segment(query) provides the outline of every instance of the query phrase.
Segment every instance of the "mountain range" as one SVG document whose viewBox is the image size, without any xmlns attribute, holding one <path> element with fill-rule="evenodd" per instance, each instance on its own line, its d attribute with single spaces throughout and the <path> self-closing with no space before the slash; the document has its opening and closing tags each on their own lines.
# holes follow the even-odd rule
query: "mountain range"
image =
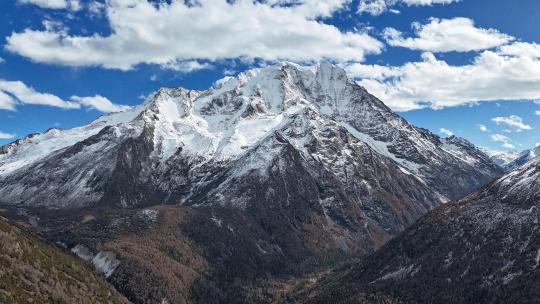
<svg viewBox="0 0 540 304">
<path fill-rule="evenodd" d="M 142 104 L 125 111 L 101 117 L 85 126 L 66 130 L 54 129 L 28 136 L 0 148 L 0 200 L 7 216 L 30 224 L 32 230 L 51 243 L 60 244 L 96 268 L 124 295 L 135 303 L 270 303 L 282 300 L 302 283 L 317 281 L 330 266 L 354 259 L 363 259 L 381 248 L 391 248 L 400 238 L 387 243 L 429 212 L 437 214 L 455 205 L 447 202 L 460 199 L 502 176 L 506 170 L 483 151 L 463 138 L 455 137 L 441 138 L 427 130 L 413 126 L 348 77 L 343 69 L 326 62 L 306 68 L 289 62 L 252 70 L 217 81 L 211 88 L 202 91 L 179 88 L 162 88 Z M 413 227 L 434 216 L 428 215 Z M 350 282 L 365 282 L 355 277 Z M 390 300 L 394 294 L 383 294 Z"/>
<path fill-rule="evenodd" d="M 513 170 L 522 166 L 531 161 L 536 157 L 540 156 L 540 146 L 520 152 L 514 151 L 495 151 L 487 149 L 482 149 L 492 160 L 500 166 L 504 168 L 506 172 Z"/>
<path fill-rule="evenodd" d="M 355 303 L 355 299 L 369 295 L 375 298 L 388 297 L 397 303 L 538 303 L 540 296 L 538 285 L 540 278 L 540 159 L 536 159 L 458 201 L 444 205 L 429 213 L 399 236 L 361 263 L 334 272 L 306 291 L 300 298 L 302 303 Z"/>
</svg>

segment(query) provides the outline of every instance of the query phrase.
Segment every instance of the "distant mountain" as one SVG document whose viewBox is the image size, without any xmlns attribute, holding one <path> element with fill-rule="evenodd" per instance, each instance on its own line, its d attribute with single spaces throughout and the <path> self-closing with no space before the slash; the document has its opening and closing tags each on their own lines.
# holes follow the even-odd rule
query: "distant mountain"
<svg viewBox="0 0 540 304">
<path fill-rule="evenodd" d="M 482 151 L 489 156 L 491 160 L 503 168 L 507 171 L 513 170 L 528 163 L 540 155 L 540 145 L 538 147 L 521 152 L 513 151 L 498 151 L 487 149 L 482 148 Z"/>
<path fill-rule="evenodd" d="M 243 286 L 258 276 L 300 273 L 306 263 L 316 264 L 338 256 L 372 252 L 434 207 L 467 194 L 504 173 L 486 154 L 463 139 L 454 137 L 442 139 L 426 130 L 414 127 L 348 77 L 342 69 L 326 63 L 307 68 L 284 62 L 278 65 L 247 71 L 234 78 L 224 78 L 204 92 L 178 88 L 164 88 L 140 105 L 128 111 L 104 116 L 85 126 L 68 130 L 54 129 L 19 140 L 0 148 L 0 198 L 8 208 L 22 209 L 28 214 L 38 213 L 36 227 L 45 237 L 73 246 L 82 245 L 96 256 L 104 244 L 126 236 L 112 233 L 124 224 L 127 234 L 137 236 L 150 229 L 138 214 L 150 206 L 164 204 L 175 205 L 194 217 L 182 235 L 194 251 L 203 254 L 216 274 L 205 280 L 204 287 L 214 284 L 216 304 L 240 297 L 229 292 L 236 289 L 223 285 L 232 277 L 239 278 L 236 268 L 247 263 L 251 270 L 236 286 Z M 158 291 L 140 295 L 136 290 L 142 290 L 147 278 L 140 276 L 141 281 L 129 284 L 131 298 L 141 302 L 165 299 L 186 299 L 187 293 L 174 293 L 164 284 L 152 287 Z M 140 256 L 124 256 L 117 269 L 108 271 L 109 279 L 120 289 L 125 288 L 125 265 L 141 265 Z M 164 248 L 156 257 L 179 259 L 180 244 L 173 242 L 170 248 Z M 162 233 L 174 234 L 181 223 L 160 227 Z M 216 235 L 216 224 L 224 239 L 208 244 Z M 245 248 L 247 252 L 230 256 L 239 248 Z M 212 299 L 198 297 L 200 303 L 211 303 Z M 86 214 L 96 221 L 84 222 Z"/>
<path fill-rule="evenodd" d="M 485 148 L 480 149 L 489 156 L 492 160 L 494 162 L 500 166 L 504 168 L 505 168 L 520 156 L 520 152 L 516 151 L 501 151 L 493 150 Z"/>
<path fill-rule="evenodd" d="M 504 176 L 495 182 L 459 201 L 442 206 L 429 213 L 399 236 L 384 246 L 375 254 L 359 264 L 332 274 L 304 293 L 300 302 L 307 303 L 337 303 L 354 303 L 358 295 L 392 296 L 394 300 L 409 303 L 538 303 L 540 296 L 538 285 L 540 281 L 540 159 L 536 159 Z"/>
<path fill-rule="evenodd" d="M 540 146 L 537 147 L 529 150 L 524 151 L 521 153 L 509 163 L 504 167 L 508 170 L 512 170 L 524 165 L 528 163 L 534 159 L 540 156 Z"/>
<path fill-rule="evenodd" d="M 24 228 L 16 226 L 0 215 L 0 303 L 130 303 L 122 296 L 98 274 L 93 272 L 88 266 L 75 257 L 53 246 L 46 244 L 29 233 Z"/>
</svg>

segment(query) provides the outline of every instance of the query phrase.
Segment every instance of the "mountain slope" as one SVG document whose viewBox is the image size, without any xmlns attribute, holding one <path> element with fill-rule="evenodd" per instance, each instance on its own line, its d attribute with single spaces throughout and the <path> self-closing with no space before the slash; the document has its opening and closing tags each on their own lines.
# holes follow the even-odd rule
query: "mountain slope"
<svg viewBox="0 0 540 304">
<path fill-rule="evenodd" d="M 309 303 L 325 303 L 329 299 L 340 299 L 336 303 L 348 303 L 356 294 L 373 293 L 391 295 L 406 302 L 423 303 L 538 303 L 540 272 L 540 160 L 535 160 L 503 177 L 483 189 L 472 194 L 460 201 L 442 206 L 431 212 L 364 262 L 346 271 L 335 273 L 304 295 Z"/>
<path fill-rule="evenodd" d="M 128 303 L 128 301 L 109 285 L 96 273 L 92 272 L 89 268 L 76 258 L 42 242 L 20 228 L 15 226 L 4 218 L 0 216 L 0 277 L 0 302 L 6 303 Z"/>
<path fill-rule="evenodd" d="M 540 156 L 540 146 L 536 147 L 536 148 L 524 151 L 517 156 L 514 160 L 508 163 L 505 167 L 509 171 L 520 167 L 530 162 L 534 159 Z"/>
</svg>

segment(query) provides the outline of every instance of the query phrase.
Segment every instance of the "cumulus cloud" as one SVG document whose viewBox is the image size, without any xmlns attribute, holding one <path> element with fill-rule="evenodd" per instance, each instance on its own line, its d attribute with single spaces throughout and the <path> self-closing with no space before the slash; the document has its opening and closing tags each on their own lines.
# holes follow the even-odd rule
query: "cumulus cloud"
<svg viewBox="0 0 540 304">
<path fill-rule="evenodd" d="M 413 23 L 413 27 L 417 36 L 405 38 L 401 32 L 393 28 L 386 28 L 383 33 L 384 36 L 389 45 L 408 48 L 410 49 L 434 52 L 448 52 L 455 51 L 462 52 L 483 50 L 503 45 L 515 39 L 508 35 L 502 33 L 494 29 L 486 29 L 475 27 L 473 20 L 466 18 L 440 19 L 435 18 L 431 18 L 428 24 Z M 519 55 L 515 53 L 512 55 Z"/>
<path fill-rule="evenodd" d="M 106 6 L 104 3 L 96 1 L 92 1 L 88 3 L 87 7 L 88 11 L 90 14 L 90 16 L 94 16 L 93 17 L 102 15 L 106 8 Z"/>
<path fill-rule="evenodd" d="M 8 81 L 0 79 L 0 109 L 6 110 L 15 111 L 17 106 L 26 104 L 50 106 L 65 109 L 79 109 L 83 106 L 103 112 L 114 112 L 126 110 L 129 106 L 115 104 L 106 98 L 99 95 L 92 97 L 83 97 L 73 96 L 71 100 L 67 101 L 53 94 L 37 92 L 36 90 L 20 81 Z"/>
<path fill-rule="evenodd" d="M 540 111 L 535 111 L 535 115 L 540 116 Z"/>
<path fill-rule="evenodd" d="M 18 0 L 18 3 L 23 4 L 31 4 L 36 5 L 42 8 L 51 9 L 68 9 L 73 11 L 77 11 L 81 9 L 81 5 L 79 1 L 80 0 Z"/>
<path fill-rule="evenodd" d="M 515 147 L 515 145 L 511 144 L 511 140 L 509 137 L 499 134 L 495 134 L 491 136 L 491 139 L 492 141 L 502 143 L 501 147 L 509 149 L 514 149 Z"/>
<path fill-rule="evenodd" d="M 454 132 L 450 130 L 445 128 L 441 128 L 440 131 L 440 133 L 446 136 L 453 136 L 454 134 Z"/>
<path fill-rule="evenodd" d="M 71 99 L 76 102 L 89 108 L 97 110 L 101 112 L 107 113 L 112 112 L 119 112 L 127 110 L 132 107 L 125 105 L 120 105 L 112 103 L 108 98 L 98 95 L 91 97 L 86 97 L 72 96 Z"/>
<path fill-rule="evenodd" d="M 11 96 L 7 94 L 0 90 L 0 109 L 15 111 L 15 104 L 16 103 L 15 99 Z"/>
<path fill-rule="evenodd" d="M 461 0 L 360 0 L 358 8 L 359 13 L 368 13 L 376 16 L 388 11 L 389 12 L 398 13 L 400 12 L 392 7 L 400 5 L 413 6 L 430 6 L 436 4 L 449 4 L 454 2 L 458 2 Z"/>
<path fill-rule="evenodd" d="M 514 145 L 510 143 L 505 143 L 501 145 L 502 147 L 510 149 L 514 149 L 516 148 L 515 145 Z"/>
<path fill-rule="evenodd" d="M 470 64 L 462 65 L 451 65 L 444 61 L 436 58 L 432 53 L 424 53 L 422 62 L 410 62 L 397 67 L 374 65 L 364 65 L 360 63 L 349 64 L 344 66 L 352 76 L 358 79 L 360 84 L 396 111 L 405 111 L 429 107 L 437 109 L 475 103 L 485 101 L 510 100 L 535 100 L 540 98 L 540 59 L 521 55 L 510 55 L 498 49 L 483 51 L 476 56 Z M 527 44 L 522 43 L 512 46 L 517 49 L 527 47 Z"/>
<path fill-rule="evenodd" d="M 303 15 L 309 18 L 324 17 L 330 17 L 336 11 L 343 8 L 346 5 L 351 3 L 351 0 L 323 0 L 325 1 L 317 0 L 269 0 L 264 2 L 271 6 L 287 6 L 295 12 L 299 14 Z"/>
<path fill-rule="evenodd" d="M 527 125 L 529 124 L 524 123 L 522 118 L 516 115 L 510 115 L 512 116 L 504 117 L 496 117 L 491 120 L 496 123 L 498 125 L 505 125 L 517 131 L 527 130 L 531 130 L 533 126 Z"/>
<path fill-rule="evenodd" d="M 540 45 L 535 43 L 517 42 L 512 44 L 508 45 L 501 46 L 500 51 L 501 54 L 513 56 L 519 56 L 533 58 L 540 58 Z"/>
<path fill-rule="evenodd" d="M 212 65 L 208 63 L 200 63 L 199 61 L 195 60 L 188 60 L 190 61 L 185 61 L 177 62 L 173 61 L 163 65 L 164 68 L 171 69 L 180 72 L 189 73 L 195 71 L 201 70 L 208 69 L 212 68 Z"/>
<path fill-rule="evenodd" d="M 486 126 L 482 124 L 478 124 L 478 126 L 480 130 L 480 131 L 484 132 L 488 132 L 489 131 L 487 127 Z"/>
<path fill-rule="evenodd" d="M 15 134 L 7 133 L 0 131 L 0 139 L 11 139 L 15 137 L 16 136 Z"/>
<path fill-rule="evenodd" d="M 505 143 L 511 141 L 507 136 L 499 134 L 495 134 L 491 136 L 492 141 L 497 142 L 501 142 Z"/>
<path fill-rule="evenodd" d="M 78 103 L 70 101 L 65 101 L 54 95 L 46 93 L 41 93 L 36 91 L 32 88 L 27 86 L 21 81 L 8 81 L 0 79 L 0 92 L 3 92 L 0 96 L 0 105 L 3 105 L 2 109 L 14 110 L 17 103 L 39 105 L 45 105 L 67 109 L 76 109 L 81 107 Z"/>
<path fill-rule="evenodd" d="M 110 35 L 93 34 L 85 36 L 73 35 L 64 30 L 47 29 L 39 30 L 28 28 L 7 37 L 6 49 L 37 62 L 74 66 L 99 66 L 112 69 L 128 70 L 141 63 L 161 65 L 167 67 L 195 60 L 211 61 L 240 57 L 259 58 L 272 61 L 286 59 L 302 62 L 322 60 L 345 61 L 362 61 L 366 54 L 380 54 L 383 44 L 363 31 L 343 32 L 336 27 L 314 18 L 327 16 L 348 2 L 343 0 L 321 1 L 308 0 L 300 1 L 273 1 L 263 3 L 248 1 L 202 0 L 190 6 L 183 1 L 160 2 L 159 6 L 146 0 L 109 0 L 107 4 L 106 13 L 111 31 Z"/>
<path fill-rule="evenodd" d="M 358 11 L 361 13 L 365 12 L 370 14 L 373 15 L 379 15 L 389 10 L 389 5 L 387 5 L 387 1 L 385 0 L 361 0 L 359 4 Z"/>
</svg>

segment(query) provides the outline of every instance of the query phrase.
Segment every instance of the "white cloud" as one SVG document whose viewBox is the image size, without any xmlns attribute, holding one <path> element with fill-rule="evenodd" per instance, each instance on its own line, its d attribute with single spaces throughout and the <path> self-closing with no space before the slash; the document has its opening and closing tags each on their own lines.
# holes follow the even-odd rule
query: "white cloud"
<svg viewBox="0 0 540 304">
<path fill-rule="evenodd" d="M 14 110 L 16 103 L 40 105 L 45 105 L 68 109 L 76 109 L 81 107 L 77 102 L 65 101 L 54 95 L 46 93 L 39 93 L 32 88 L 27 86 L 22 81 L 8 81 L 0 79 L 0 91 L 3 93 L 0 97 L 0 105 L 4 105 L 2 109 Z M 8 99 L 4 97 L 8 95 Z"/>
<path fill-rule="evenodd" d="M 540 111 L 535 111 L 535 115 L 540 116 Z"/>
<path fill-rule="evenodd" d="M 105 113 L 114 112 L 119 112 L 127 110 L 131 108 L 130 106 L 114 104 L 110 100 L 105 97 L 98 95 L 91 97 L 86 97 L 72 96 L 71 99 L 85 106 Z"/>
<path fill-rule="evenodd" d="M 346 5 L 351 3 L 351 0 L 323 0 L 325 1 L 317 0 L 269 0 L 265 3 L 271 6 L 275 6 L 277 5 L 290 7 L 293 11 L 297 13 L 305 16 L 309 18 L 324 17 L 329 17 L 336 11 L 343 8 Z"/>
<path fill-rule="evenodd" d="M 406 63 L 402 66 L 395 67 L 374 65 L 368 66 L 357 63 L 344 66 L 353 77 L 360 79 L 359 83 L 376 96 L 380 98 L 393 109 L 399 111 L 405 111 L 429 107 L 438 109 L 486 101 L 513 100 L 536 100 L 540 98 L 540 59 L 525 56 L 504 54 L 499 50 L 493 51 L 484 51 L 477 55 L 470 64 L 455 66 L 438 59 L 432 53 L 424 53 L 423 61 Z"/>
<path fill-rule="evenodd" d="M 443 19 L 431 18 L 429 22 L 424 25 L 417 23 L 412 23 L 416 33 L 416 37 L 412 38 L 405 38 L 402 33 L 395 29 L 391 28 L 386 28 L 383 34 L 389 45 L 403 47 L 416 50 L 435 52 L 448 52 L 455 51 L 462 52 L 483 50 L 503 45 L 515 39 L 510 36 L 493 29 L 486 29 L 475 27 L 473 20 L 466 18 Z"/>
<path fill-rule="evenodd" d="M 208 69 L 212 68 L 212 65 L 208 63 L 201 63 L 196 60 L 187 60 L 189 61 L 174 62 L 170 62 L 161 66 L 165 68 L 180 72 L 187 73 L 200 70 Z"/>
<path fill-rule="evenodd" d="M 440 131 L 440 133 L 446 136 L 453 136 L 454 134 L 455 133 L 450 130 L 445 128 L 441 128 Z"/>
<path fill-rule="evenodd" d="M 487 127 L 486 126 L 482 124 L 478 124 L 478 126 L 480 130 L 480 131 L 484 132 L 488 132 L 489 131 Z"/>
<path fill-rule="evenodd" d="M 87 6 L 89 12 L 91 16 L 100 16 L 105 11 L 106 7 L 106 6 L 104 3 L 96 1 L 91 1 Z"/>
<path fill-rule="evenodd" d="M 14 134 L 2 132 L 0 130 L 0 139 L 11 139 L 15 137 L 16 135 Z"/>
<path fill-rule="evenodd" d="M 506 142 L 510 142 L 511 140 L 507 136 L 499 134 L 495 134 L 491 136 L 491 140 L 497 142 L 501 142 L 505 143 Z"/>
<path fill-rule="evenodd" d="M 107 36 L 96 34 L 86 36 L 72 35 L 62 30 L 47 29 L 43 30 L 27 29 L 7 37 L 6 49 L 38 62 L 75 66 L 101 66 L 105 68 L 127 70 L 142 63 L 173 66 L 177 63 L 195 60 L 213 61 L 223 59 L 245 57 L 272 60 L 314 61 L 326 59 L 336 61 L 362 61 L 366 54 L 379 54 L 384 44 L 362 31 L 342 32 L 336 27 L 314 17 L 326 17 L 349 1 L 342 0 L 324 1 L 305 0 L 301 1 L 273 1 L 266 3 L 247 1 L 237 1 L 230 3 L 224 0 L 200 0 L 197 5 L 188 5 L 183 1 L 161 2 L 159 6 L 143 0 L 109 0 L 106 9 L 111 34 Z"/>
<path fill-rule="evenodd" d="M 0 109 L 9 110 L 14 111 L 16 102 L 14 98 L 0 90 Z"/>
<path fill-rule="evenodd" d="M 430 6 L 436 4 L 449 4 L 454 2 L 458 2 L 461 0 L 360 0 L 358 8 L 359 13 L 368 13 L 376 16 L 388 11 L 394 13 L 399 11 L 392 8 L 398 5 L 415 6 Z"/>
<path fill-rule="evenodd" d="M 540 58 L 540 45 L 535 43 L 517 42 L 512 44 L 508 45 L 501 46 L 500 51 L 501 54 L 514 56 L 518 56 L 534 58 Z"/>
<path fill-rule="evenodd" d="M 222 73 L 224 74 L 222 75 L 229 76 L 236 75 L 238 72 L 234 69 L 226 69 L 228 68 L 224 69 Z"/>
<path fill-rule="evenodd" d="M 0 59 L 0 63 L 4 63 L 5 61 L 1 56 Z"/>
<path fill-rule="evenodd" d="M 392 77 L 398 77 L 402 73 L 399 68 L 389 66 L 373 65 L 367 65 L 359 63 L 353 63 L 349 64 L 345 64 L 344 67 L 350 75 L 356 78 L 367 79 L 383 80 Z"/>
<path fill-rule="evenodd" d="M 386 0 L 361 0 L 359 4 L 358 11 L 361 13 L 365 12 L 370 14 L 373 15 L 379 15 L 389 10 L 389 6 L 387 5 Z"/>
<path fill-rule="evenodd" d="M 510 127 L 518 131 L 526 130 L 530 130 L 533 128 L 525 123 L 524 123 L 522 118 L 516 115 L 510 115 L 512 116 L 504 117 L 496 117 L 491 120 L 496 123 L 498 125 L 505 125 Z"/>
<path fill-rule="evenodd" d="M 515 147 L 514 145 L 510 143 L 511 141 L 511 139 L 506 136 L 499 134 L 495 134 L 491 136 L 491 140 L 495 142 L 499 142 L 502 143 L 501 147 L 510 149 L 514 149 Z"/>
<path fill-rule="evenodd" d="M 115 104 L 106 98 L 99 95 L 92 97 L 83 97 L 73 96 L 71 100 L 67 101 L 53 94 L 37 92 L 36 90 L 20 81 L 8 81 L 0 79 L 0 110 L 8 110 L 15 111 L 17 106 L 22 104 L 41 105 L 56 107 L 66 109 L 79 109 L 83 106 L 103 112 L 115 112 L 125 110 L 129 108 L 129 106 Z"/>
<path fill-rule="evenodd" d="M 506 143 L 502 144 L 502 147 L 510 149 L 514 149 L 516 148 L 515 145 L 509 143 Z"/>
<path fill-rule="evenodd" d="M 51 9 L 68 9 L 73 11 L 77 11 L 81 9 L 81 5 L 79 1 L 80 0 L 18 0 L 18 3 L 25 4 L 31 4 L 36 5 L 42 8 Z"/>
</svg>

